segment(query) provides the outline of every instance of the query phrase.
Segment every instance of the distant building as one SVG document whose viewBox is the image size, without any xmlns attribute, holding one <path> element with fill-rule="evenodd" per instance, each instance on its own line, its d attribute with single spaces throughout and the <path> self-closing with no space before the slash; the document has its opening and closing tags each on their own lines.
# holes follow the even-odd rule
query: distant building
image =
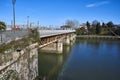
<svg viewBox="0 0 120 80">
<path fill-rule="evenodd" d="M 116 29 L 119 29 L 120 27 L 120 25 L 114 25 L 115 30 Z"/>
<path fill-rule="evenodd" d="M 80 26 L 80 27 L 84 27 L 87 31 L 87 27 L 86 23 L 82 23 Z"/>
<path fill-rule="evenodd" d="M 14 26 L 16 27 L 12 27 L 12 30 L 20 30 L 20 27 L 18 26 Z"/>
<path fill-rule="evenodd" d="M 72 28 L 73 27 L 66 25 L 64 25 L 59 27 L 62 29 L 65 30 L 71 30 Z"/>
</svg>

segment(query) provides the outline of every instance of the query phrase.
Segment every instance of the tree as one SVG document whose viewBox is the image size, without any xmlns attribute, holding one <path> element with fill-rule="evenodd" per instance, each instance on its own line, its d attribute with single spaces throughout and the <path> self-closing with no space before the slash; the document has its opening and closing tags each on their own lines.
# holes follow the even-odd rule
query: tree
<svg viewBox="0 0 120 80">
<path fill-rule="evenodd" d="M 88 33 L 89 35 L 90 32 L 90 23 L 88 21 L 86 22 Z"/>
<path fill-rule="evenodd" d="M 109 30 L 111 35 L 116 35 L 114 29 L 113 30 L 114 25 L 112 21 L 109 21 L 107 24 L 107 26 Z"/>
<path fill-rule="evenodd" d="M 84 27 L 80 27 L 82 28 L 76 29 L 76 34 L 79 35 L 83 35 L 87 32 L 86 31 Z"/>
<path fill-rule="evenodd" d="M 65 25 L 70 26 L 73 28 L 75 28 L 79 27 L 79 21 L 75 20 L 66 20 Z"/>
<path fill-rule="evenodd" d="M 106 26 L 104 22 L 102 24 L 102 28 L 105 28 Z"/>
<path fill-rule="evenodd" d="M 98 22 L 97 20 L 94 20 L 92 23 L 93 26 L 96 26 Z"/>
<path fill-rule="evenodd" d="M 0 21 L 0 30 L 5 30 L 6 28 L 6 24 L 4 22 Z"/>
<path fill-rule="evenodd" d="M 90 29 L 91 34 L 96 34 L 96 27 L 92 26 Z"/>
<path fill-rule="evenodd" d="M 98 22 L 96 26 L 96 34 L 100 34 L 102 29 L 102 28 L 99 22 Z"/>
<path fill-rule="evenodd" d="M 108 27 L 110 28 L 114 27 L 114 25 L 112 21 L 109 21 L 107 24 Z"/>
<path fill-rule="evenodd" d="M 95 20 L 92 22 L 92 26 L 90 30 L 91 32 L 91 34 L 96 34 L 97 33 L 98 35 L 99 30 L 98 32 L 99 28 L 97 26 L 101 25 L 100 24 L 97 20 Z"/>
</svg>

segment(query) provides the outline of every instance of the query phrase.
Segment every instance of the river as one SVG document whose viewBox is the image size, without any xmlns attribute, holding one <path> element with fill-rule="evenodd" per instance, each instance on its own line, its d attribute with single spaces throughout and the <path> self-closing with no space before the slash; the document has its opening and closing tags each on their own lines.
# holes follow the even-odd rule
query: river
<svg viewBox="0 0 120 80">
<path fill-rule="evenodd" d="M 0 72 L 0 80 L 11 80 L 9 79 L 6 78 L 10 78 L 13 80 L 12 77 L 9 77 L 12 75 L 14 78 L 16 75 L 16 80 L 120 80 L 120 41 L 116 40 L 100 40 L 96 39 L 92 40 L 93 39 L 88 40 L 80 39 L 76 39 L 76 42 L 68 46 L 63 45 L 63 52 L 64 53 L 60 54 L 45 52 L 40 51 L 42 50 L 36 49 L 30 50 L 20 57 L 19 53 L 11 54 L 0 54 L 0 68 L 1 70 L 4 66 L 9 64 L 12 63 L 11 65 Z"/>
<path fill-rule="evenodd" d="M 44 74 L 44 77 L 45 75 L 47 79 L 52 80 L 120 80 L 120 41 L 114 40 L 85 40 L 77 39 L 74 45 L 70 46 L 64 46 L 63 54 L 62 55 L 58 55 L 52 54 L 54 55 L 48 54 L 44 54 L 43 52 L 42 57 L 40 53 L 39 56 L 39 61 L 40 59 L 39 66 L 39 70 L 40 74 Z M 58 66 L 58 69 L 55 71 L 54 71 L 54 67 L 57 68 Z M 49 74 L 53 76 L 50 78 Z M 52 69 L 54 72 L 52 74 Z M 59 69 L 60 64 L 61 66 Z M 60 56 L 60 61 L 59 59 Z M 40 66 L 41 64 L 41 68 Z M 42 69 L 43 68 L 45 69 Z"/>
</svg>

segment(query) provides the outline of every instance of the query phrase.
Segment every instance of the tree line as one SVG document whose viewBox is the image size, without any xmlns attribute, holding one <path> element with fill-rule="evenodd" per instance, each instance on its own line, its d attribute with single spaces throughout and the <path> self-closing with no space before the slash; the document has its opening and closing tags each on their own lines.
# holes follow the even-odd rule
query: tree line
<svg viewBox="0 0 120 80">
<path fill-rule="evenodd" d="M 116 25 L 111 21 L 107 22 L 109 23 L 103 23 L 105 22 L 100 23 L 100 22 L 96 20 L 91 23 L 88 21 L 83 25 L 81 25 L 81 27 L 76 29 L 76 33 L 79 35 L 120 35 L 120 25 Z"/>
</svg>

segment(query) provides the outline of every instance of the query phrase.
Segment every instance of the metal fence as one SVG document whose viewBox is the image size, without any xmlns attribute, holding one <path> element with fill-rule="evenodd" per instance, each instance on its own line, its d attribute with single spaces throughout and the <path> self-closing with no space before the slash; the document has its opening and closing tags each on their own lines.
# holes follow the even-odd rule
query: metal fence
<svg viewBox="0 0 120 80">
<path fill-rule="evenodd" d="M 5 43 L 11 42 L 11 41 L 19 39 L 25 36 L 28 36 L 29 34 L 29 30 L 27 29 L 23 29 L 21 30 L 12 30 L 0 31 L 0 44 Z"/>
</svg>

